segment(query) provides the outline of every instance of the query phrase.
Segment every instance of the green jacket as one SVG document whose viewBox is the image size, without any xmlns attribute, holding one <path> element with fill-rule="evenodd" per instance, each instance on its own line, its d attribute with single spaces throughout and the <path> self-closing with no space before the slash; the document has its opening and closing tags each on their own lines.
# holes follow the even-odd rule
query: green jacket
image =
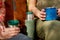
<svg viewBox="0 0 60 40">
<path fill-rule="evenodd" d="M 60 8 L 60 0 L 37 0 L 37 4 L 36 5 L 38 9 L 40 9 L 48 7 L 53 7 Z"/>
</svg>

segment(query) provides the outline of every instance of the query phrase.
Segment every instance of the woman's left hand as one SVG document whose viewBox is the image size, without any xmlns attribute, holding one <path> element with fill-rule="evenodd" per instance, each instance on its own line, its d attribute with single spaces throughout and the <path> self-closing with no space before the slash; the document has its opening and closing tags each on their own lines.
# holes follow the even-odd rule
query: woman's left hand
<svg viewBox="0 0 60 40">
<path fill-rule="evenodd" d="M 58 10 L 58 15 L 60 18 L 60 7 Z"/>
</svg>

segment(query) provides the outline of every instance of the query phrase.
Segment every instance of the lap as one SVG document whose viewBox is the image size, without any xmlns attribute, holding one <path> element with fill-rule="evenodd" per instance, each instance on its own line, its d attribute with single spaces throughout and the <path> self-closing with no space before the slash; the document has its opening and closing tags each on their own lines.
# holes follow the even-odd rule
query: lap
<svg viewBox="0 0 60 40">
<path fill-rule="evenodd" d="M 60 40 L 59 36 L 60 38 L 60 21 L 55 20 L 53 21 L 48 21 L 44 22 L 44 26 L 45 34 L 45 40 Z"/>
<path fill-rule="evenodd" d="M 38 18 L 36 25 L 36 29 L 37 35 L 39 38 L 39 40 L 44 39 L 45 36 L 44 31 L 42 25 L 43 27 L 43 21 L 42 21 L 39 19 Z"/>
<path fill-rule="evenodd" d="M 32 39 L 23 34 L 20 34 L 16 35 L 16 36 L 9 39 L 10 40 L 32 40 Z"/>
<path fill-rule="evenodd" d="M 50 39 L 53 40 L 57 39 L 57 36 L 58 38 L 58 40 L 60 36 L 58 37 L 57 35 L 60 35 L 60 27 L 60 21 L 55 20 L 51 21 L 44 21 L 44 22 L 40 20 L 39 21 L 38 19 L 36 28 L 38 36 L 38 37 L 42 38 L 40 37 L 44 38 L 45 36 L 45 39 L 50 40 Z M 54 33 L 52 35 L 51 37 L 51 33 Z M 52 32 L 52 31 L 53 31 L 54 32 Z M 55 35 L 55 36 L 54 37 L 54 35 Z"/>
</svg>

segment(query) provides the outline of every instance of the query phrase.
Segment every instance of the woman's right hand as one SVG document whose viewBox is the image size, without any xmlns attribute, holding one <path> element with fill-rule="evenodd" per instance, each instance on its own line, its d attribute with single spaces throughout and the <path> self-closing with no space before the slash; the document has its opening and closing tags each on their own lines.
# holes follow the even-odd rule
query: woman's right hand
<svg viewBox="0 0 60 40">
<path fill-rule="evenodd" d="M 28 10 L 34 13 L 36 17 L 37 16 L 39 19 L 44 20 L 45 20 L 46 14 L 44 11 L 46 10 L 42 9 L 41 12 L 36 6 L 36 0 L 29 0 L 28 3 L 29 3 L 28 6 Z"/>
<path fill-rule="evenodd" d="M 45 20 L 46 14 L 44 9 L 40 10 L 42 11 L 38 10 L 36 11 L 35 15 L 41 20 Z"/>
<path fill-rule="evenodd" d="M 3 32 L 2 30 L 0 33 L 0 39 L 7 39 L 12 38 L 12 37 L 17 35 L 20 31 L 21 30 L 17 27 L 13 27 L 11 28 L 5 28 Z"/>
</svg>

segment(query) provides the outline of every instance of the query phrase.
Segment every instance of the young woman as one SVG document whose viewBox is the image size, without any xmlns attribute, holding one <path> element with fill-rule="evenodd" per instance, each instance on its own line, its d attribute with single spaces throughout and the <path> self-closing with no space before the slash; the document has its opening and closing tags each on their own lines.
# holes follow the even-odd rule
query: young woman
<svg viewBox="0 0 60 40">
<path fill-rule="evenodd" d="M 60 37 L 60 33 L 59 33 L 60 31 L 57 32 L 57 30 L 59 30 L 60 27 L 59 26 L 60 26 L 60 21 L 54 20 L 53 21 L 42 21 L 42 20 L 45 20 L 46 14 L 44 8 L 46 8 L 46 7 L 56 7 L 58 11 L 57 13 L 58 13 L 58 17 L 60 16 L 60 0 L 51 0 L 49 1 L 49 0 L 28 0 L 28 9 L 29 9 L 29 11 L 33 12 L 34 15 L 37 16 L 39 19 L 37 21 L 36 31 L 39 38 L 39 40 L 41 40 L 44 39 L 45 36 L 45 40 L 60 40 L 59 36 Z M 54 29 L 57 29 L 57 30 Z M 58 18 L 59 19 L 59 18 Z"/>
<path fill-rule="evenodd" d="M 4 2 L 6 1 L 4 0 L 0 0 L 0 40 L 33 40 L 31 39 L 25 35 L 24 35 L 20 33 L 19 34 L 20 30 L 18 27 L 6 28 L 4 25 L 4 21 L 5 15 L 6 13 L 4 12 L 6 12 Z"/>
</svg>

